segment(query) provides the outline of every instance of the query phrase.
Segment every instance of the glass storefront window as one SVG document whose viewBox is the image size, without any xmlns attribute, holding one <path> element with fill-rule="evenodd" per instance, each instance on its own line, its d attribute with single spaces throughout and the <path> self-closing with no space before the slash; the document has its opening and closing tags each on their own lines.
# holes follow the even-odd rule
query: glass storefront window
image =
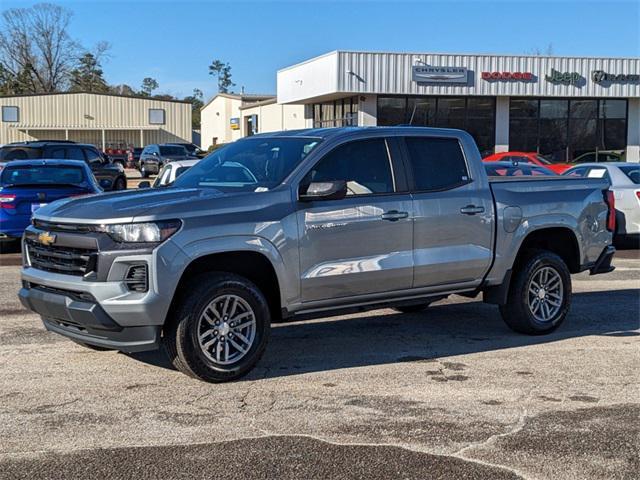
<svg viewBox="0 0 640 480">
<path fill-rule="evenodd" d="M 597 130 L 598 104 L 597 100 L 571 100 L 570 105 L 569 150 L 568 152 L 569 158 L 575 158 L 580 155 L 593 151 L 594 147 L 597 143 Z"/>
<path fill-rule="evenodd" d="M 598 122 L 598 128 L 599 132 L 598 141 L 598 148 L 604 150 L 622 150 L 626 148 L 627 138 L 627 104 L 626 100 L 614 99 L 600 100 L 600 106 Z"/>
<path fill-rule="evenodd" d="M 592 152 L 594 157 L 598 151 L 607 150 L 623 151 L 626 147 L 627 123 L 627 101 L 623 99 L 526 99 L 511 98 L 510 103 L 509 140 L 509 148 L 513 151 L 519 150 L 539 153 L 556 162 L 572 161 L 576 158 Z"/>
<path fill-rule="evenodd" d="M 350 97 L 326 102 L 313 104 L 313 109 L 314 128 L 353 126 L 357 125 L 358 101 L 358 97 Z"/>
<path fill-rule="evenodd" d="M 377 107 L 377 124 L 381 126 L 394 126 L 406 124 L 445 128 L 458 128 L 466 130 L 473 136 L 483 156 L 493 153 L 495 145 L 495 97 L 439 97 L 413 96 L 409 97 L 399 96 L 389 97 L 379 96 Z"/>
</svg>

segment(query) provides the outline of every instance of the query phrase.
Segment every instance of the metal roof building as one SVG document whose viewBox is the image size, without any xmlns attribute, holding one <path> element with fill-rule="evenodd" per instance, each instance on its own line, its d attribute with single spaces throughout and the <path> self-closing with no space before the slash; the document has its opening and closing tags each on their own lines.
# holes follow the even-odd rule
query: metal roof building
<svg viewBox="0 0 640 480">
<path fill-rule="evenodd" d="M 0 97 L 0 144 L 4 144 L 19 141 L 44 140 L 72 140 L 84 143 L 91 143 L 104 150 L 111 145 L 127 145 L 142 146 L 152 143 L 190 142 L 192 137 L 192 108 L 190 102 L 154 99 L 152 98 L 80 92 L 76 93 L 64 93 L 5 96 Z"/>
<path fill-rule="evenodd" d="M 640 58 L 567 57 L 335 51 L 277 71 L 277 103 L 305 105 L 306 126 L 375 125 L 407 124 L 466 129 L 473 135 L 483 154 L 510 150 L 535 151 L 557 161 L 571 160 L 579 156 L 605 150 L 620 152 L 629 161 L 640 161 Z"/>
</svg>

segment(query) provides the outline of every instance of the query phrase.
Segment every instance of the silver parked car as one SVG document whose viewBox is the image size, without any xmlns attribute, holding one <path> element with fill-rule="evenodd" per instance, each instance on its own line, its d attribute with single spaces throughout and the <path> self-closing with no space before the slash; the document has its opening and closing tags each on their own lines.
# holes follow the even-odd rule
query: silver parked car
<svg viewBox="0 0 640 480">
<path fill-rule="evenodd" d="M 562 174 L 566 176 L 594 178 L 607 178 L 611 183 L 611 189 L 614 193 L 616 212 L 616 241 L 625 242 L 636 244 L 640 243 L 640 164 L 623 162 L 608 162 L 606 163 L 586 163 L 575 166 Z"/>
</svg>

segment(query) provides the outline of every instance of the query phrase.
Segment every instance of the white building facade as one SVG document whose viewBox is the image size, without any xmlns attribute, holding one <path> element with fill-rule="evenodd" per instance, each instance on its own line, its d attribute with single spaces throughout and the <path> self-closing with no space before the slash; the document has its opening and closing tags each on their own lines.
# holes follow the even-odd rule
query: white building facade
<svg viewBox="0 0 640 480">
<path fill-rule="evenodd" d="M 622 154 L 627 161 L 640 161 L 640 58 L 561 57 L 334 51 L 279 71 L 277 75 L 277 100 L 280 105 L 304 105 L 305 125 L 319 127 L 350 125 L 393 125 L 406 124 L 466 129 L 473 135 L 483 155 L 504 151 L 538 152 L 555 161 L 569 161 L 588 152 L 614 151 Z"/>
<path fill-rule="evenodd" d="M 275 95 L 218 94 L 209 101 L 201 110 L 201 148 L 206 149 L 213 145 L 228 143 L 244 137 L 258 133 L 305 128 L 306 124 L 304 113 L 305 109 L 303 105 L 283 105 L 276 102 Z"/>
</svg>

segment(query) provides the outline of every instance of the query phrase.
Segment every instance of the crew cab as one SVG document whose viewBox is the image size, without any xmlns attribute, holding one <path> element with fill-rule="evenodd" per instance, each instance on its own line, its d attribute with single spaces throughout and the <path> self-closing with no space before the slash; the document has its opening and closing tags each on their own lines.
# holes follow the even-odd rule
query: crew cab
<svg viewBox="0 0 640 480">
<path fill-rule="evenodd" d="M 352 127 L 293 131 L 251 136 L 216 150 L 165 188 L 109 193 L 97 197 L 59 201 L 38 210 L 24 236 L 21 302 L 42 316 L 45 328 L 92 347 L 132 352 L 163 347 L 176 369 L 211 383 L 237 379 L 255 367 L 267 344 L 272 321 L 391 306 L 402 312 L 423 310 L 432 302 L 452 294 L 474 296 L 481 293 L 485 302 L 497 304 L 505 323 L 516 332 L 535 335 L 549 333 L 561 325 L 571 306 L 571 274 L 587 270 L 594 274 L 612 271 L 615 208 L 607 179 L 552 177 L 505 177 L 488 179 L 478 150 L 471 136 L 464 131 L 415 127 Z M 238 165 L 252 173 L 238 177 Z M 65 266 L 78 267 L 70 275 Z M 33 256 L 43 250 L 51 256 Z"/>
</svg>

